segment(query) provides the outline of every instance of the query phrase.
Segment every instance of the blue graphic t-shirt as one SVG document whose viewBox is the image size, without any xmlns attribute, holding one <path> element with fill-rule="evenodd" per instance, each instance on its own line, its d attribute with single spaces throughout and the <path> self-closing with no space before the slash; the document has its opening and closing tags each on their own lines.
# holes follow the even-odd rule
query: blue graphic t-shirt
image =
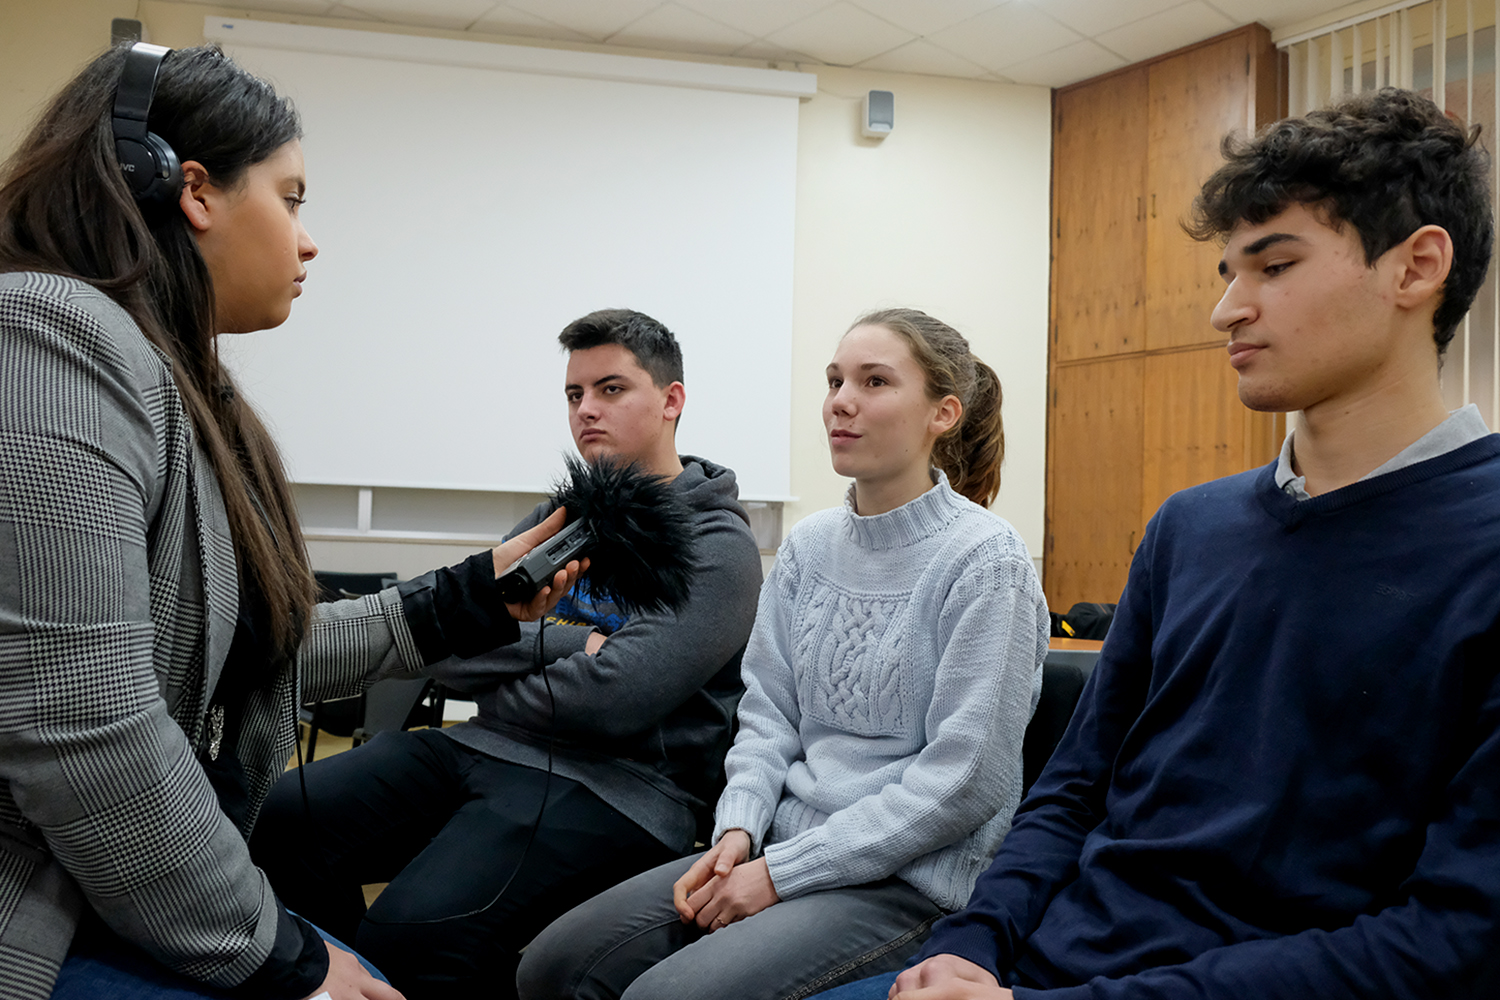
<svg viewBox="0 0 1500 1000">
<path fill-rule="evenodd" d="M 612 602 L 601 598 L 597 604 L 584 582 L 578 582 L 570 593 L 561 598 L 547 619 L 549 623 L 592 626 L 607 636 L 613 634 L 629 620 L 629 616 L 620 612 Z"/>
</svg>

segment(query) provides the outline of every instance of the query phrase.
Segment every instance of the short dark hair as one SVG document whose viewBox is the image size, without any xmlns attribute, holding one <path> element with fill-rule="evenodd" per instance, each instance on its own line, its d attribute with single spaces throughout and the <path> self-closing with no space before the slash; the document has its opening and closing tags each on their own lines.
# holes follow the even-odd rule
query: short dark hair
<svg viewBox="0 0 1500 1000">
<path fill-rule="evenodd" d="M 1262 224 L 1295 202 L 1322 208 L 1335 228 L 1350 223 L 1358 233 L 1369 265 L 1425 224 L 1437 225 L 1448 231 L 1454 246 L 1453 262 L 1434 319 L 1434 338 L 1441 356 L 1487 275 L 1495 230 L 1489 193 L 1489 156 L 1478 143 L 1479 125 L 1468 129 L 1439 110 L 1433 102 L 1410 91 L 1386 88 L 1354 96 L 1330 107 L 1273 123 L 1252 137 L 1236 134 L 1225 136 L 1221 149 L 1227 162 L 1204 183 L 1184 228 L 1197 240 L 1226 239 L 1237 223 Z"/>
<path fill-rule="evenodd" d="M 623 346 L 632 354 L 642 369 L 648 373 L 657 388 L 664 388 L 675 382 L 683 382 L 683 365 L 680 347 L 671 331 L 658 321 L 643 313 L 626 309 L 603 309 L 591 313 L 568 324 L 557 338 L 564 349 L 571 352 L 612 344 Z"/>
</svg>

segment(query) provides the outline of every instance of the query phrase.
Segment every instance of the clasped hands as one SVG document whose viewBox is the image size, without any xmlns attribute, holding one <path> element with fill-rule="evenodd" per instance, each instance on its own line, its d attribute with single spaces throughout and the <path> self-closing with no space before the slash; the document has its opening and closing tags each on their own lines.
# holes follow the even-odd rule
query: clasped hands
<svg viewBox="0 0 1500 1000">
<path fill-rule="evenodd" d="M 759 912 L 780 901 L 764 858 L 747 861 L 752 847 L 750 835 L 741 829 L 730 829 L 673 884 L 674 905 L 684 923 L 693 923 L 710 933 Z"/>
<path fill-rule="evenodd" d="M 683 923 L 694 923 L 709 933 L 759 912 L 780 901 L 764 858 L 746 862 L 751 850 L 751 837 L 743 830 L 731 829 L 673 885 L 674 904 Z M 937 955 L 902 973 L 888 993 L 891 1000 L 1013 1000 L 1011 991 L 999 985 L 995 977 L 982 967 L 953 955 Z"/>
</svg>

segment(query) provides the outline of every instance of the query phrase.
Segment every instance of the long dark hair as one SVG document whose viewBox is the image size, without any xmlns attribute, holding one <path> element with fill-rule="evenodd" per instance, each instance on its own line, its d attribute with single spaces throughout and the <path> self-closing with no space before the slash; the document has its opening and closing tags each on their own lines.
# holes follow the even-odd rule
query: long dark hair
<svg viewBox="0 0 1500 1000">
<path fill-rule="evenodd" d="M 927 394 L 935 401 L 953 394 L 964 407 L 960 423 L 935 441 L 930 461 L 945 472 L 953 489 L 981 506 L 988 506 L 998 494 L 1004 453 L 1004 432 L 1001 411 L 1003 397 L 1001 384 L 993 368 L 972 354 L 967 340 L 950 326 L 919 310 L 902 308 L 873 311 L 860 317 L 850 328 L 867 325 L 884 327 L 907 342 L 926 379 Z"/>
<path fill-rule="evenodd" d="M 0 271 L 30 270 L 74 276 L 104 291 L 129 313 L 148 339 L 170 358 L 174 380 L 221 488 L 234 542 L 242 587 L 256 587 L 269 609 L 273 640 L 280 658 L 291 658 L 310 614 L 315 591 L 279 452 L 255 412 L 237 393 L 216 352 L 214 291 L 210 273 L 184 214 L 174 206 L 142 213 L 127 188 L 115 155 L 111 123 L 113 101 L 128 46 L 119 46 L 98 57 L 59 93 L 0 173 Z M 230 189 L 242 181 L 246 170 L 302 134 L 296 110 L 267 83 L 242 70 L 215 45 L 172 52 L 161 66 L 147 127 L 172 145 L 180 159 L 200 162 L 215 185 Z"/>
</svg>

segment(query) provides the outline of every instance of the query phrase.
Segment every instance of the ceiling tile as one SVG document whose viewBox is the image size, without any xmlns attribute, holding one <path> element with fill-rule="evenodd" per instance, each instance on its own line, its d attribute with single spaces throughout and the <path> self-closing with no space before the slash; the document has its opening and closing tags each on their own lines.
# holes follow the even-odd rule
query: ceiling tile
<svg viewBox="0 0 1500 1000">
<path fill-rule="evenodd" d="M 929 35 L 997 6 L 1006 0 L 895 0 L 851 0 L 858 6 L 916 35 Z"/>
<path fill-rule="evenodd" d="M 700 13 L 673 3 L 669 3 L 648 13 L 608 39 L 612 44 L 714 55 L 727 55 L 753 41 L 753 36 L 723 24 Z"/>
<path fill-rule="evenodd" d="M 1286 27 L 1350 5 L 1348 0 L 1209 0 L 1209 5 L 1226 15 L 1238 25 L 1257 21 L 1274 30 Z"/>
<path fill-rule="evenodd" d="M 552 40 L 581 42 L 590 40 L 588 36 L 500 3 L 491 11 L 477 20 L 469 30 L 475 33 L 486 33 Z"/>
<path fill-rule="evenodd" d="M 651 10 L 661 5 L 663 0 L 507 0 L 507 5 L 577 32 L 600 42 L 616 33 Z"/>
<path fill-rule="evenodd" d="M 346 4 L 336 4 L 329 8 L 324 16 L 338 18 L 371 22 L 380 20 L 370 14 L 353 8 Z"/>
<path fill-rule="evenodd" d="M 1005 74 L 1018 83 L 1035 84 L 1057 87 L 1083 80 L 1126 65 L 1127 61 L 1090 40 L 1082 40 L 1058 50 L 1026 60 L 1007 69 Z"/>
<path fill-rule="evenodd" d="M 464 30 L 495 6 L 494 0 L 345 0 L 344 6 L 356 9 L 385 22 L 453 30 Z"/>
<path fill-rule="evenodd" d="M 681 5 L 696 11 L 724 24 L 757 37 L 764 37 L 831 5 L 835 0 L 712 0 L 677 0 Z"/>
<path fill-rule="evenodd" d="M 779 46 L 763 40 L 757 40 L 735 51 L 733 55 L 740 58 L 756 59 L 780 63 L 787 62 L 820 64 L 820 61 L 805 53 Z"/>
<path fill-rule="evenodd" d="M 1201 0 L 1192 0 L 1171 9 L 1096 36 L 1095 41 L 1131 61 L 1142 60 L 1210 37 L 1236 27 L 1235 23 L 1222 13 L 1211 8 Z"/>
<path fill-rule="evenodd" d="M 1026 59 L 1061 48 L 1079 40 L 1079 35 L 1029 4 L 1016 0 L 1011 1 L 931 36 L 928 40 L 994 71 L 1010 75 L 1006 67 Z"/>
<path fill-rule="evenodd" d="M 913 36 L 845 0 L 839 1 L 802 20 L 769 35 L 766 40 L 774 44 L 805 52 L 822 62 L 844 66 L 856 64 L 911 40 Z"/>
<path fill-rule="evenodd" d="M 918 39 L 859 64 L 860 68 L 894 72 L 922 74 L 977 79 L 987 77 L 988 71 L 974 63 L 922 39 Z"/>
<path fill-rule="evenodd" d="M 1161 12 L 1179 4 L 1183 0 L 1048 0 L 1046 8 L 1048 14 L 1086 37 L 1094 37 L 1101 33 Z"/>
</svg>

